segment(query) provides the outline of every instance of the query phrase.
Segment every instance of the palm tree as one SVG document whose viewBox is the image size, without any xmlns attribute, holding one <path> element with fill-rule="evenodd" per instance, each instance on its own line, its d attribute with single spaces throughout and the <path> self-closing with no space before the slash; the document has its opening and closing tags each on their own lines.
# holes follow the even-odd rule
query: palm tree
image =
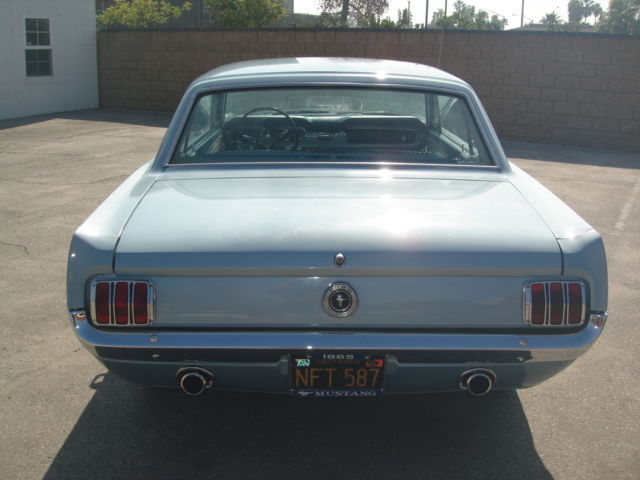
<svg viewBox="0 0 640 480">
<path fill-rule="evenodd" d="M 547 25 L 549 30 L 554 30 L 556 26 L 561 24 L 563 22 L 562 21 L 556 12 L 552 12 L 550 13 L 546 13 L 544 17 L 541 19 L 541 23 L 545 25 Z"/>
<path fill-rule="evenodd" d="M 593 15 L 595 21 L 604 13 L 601 6 L 593 0 L 570 0 L 567 6 L 569 23 L 575 24 L 579 24 L 585 21 Z"/>
</svg>

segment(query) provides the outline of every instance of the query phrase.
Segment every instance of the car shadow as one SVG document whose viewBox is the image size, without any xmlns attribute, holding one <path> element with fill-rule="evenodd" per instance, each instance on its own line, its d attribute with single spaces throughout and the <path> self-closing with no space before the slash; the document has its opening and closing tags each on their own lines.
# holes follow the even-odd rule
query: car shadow
<svg viewBox="0 0 640 480">
<path fill-rule="evenodd" d="M 93 109 L 54 113 L 4 120 L 0 120 L 0 130 L 35 124 L 56 119 L 73 120 L 95 122 L 119 123 L 143 126 L 166 128 L 171 120 L 172 113 L 147 111 L 113 109 L 101 108 L 99 109 Z"/>
<path fill-rule="evenodd" d="M 135 386 L 107 373 L 92 382 L 95 393 L 44 476 L 46 480 L 120 478 L 134 479 L 229 478 L 367 478 L 430 479 L 479 478 L 552 478 L 536 452 L 525 413 L 516 392 L 493 392 L 484 398 L 474 398 L 462 393 L 421 396 L 384 397 L 377 399 L 296 399 L 286 396 L 215 392 L 192 398 L 174 390 L 149 389 Z"/>
<path fill-rule="evenodd" d="M 634 152 L 570 146 L 555 145 L 520 141 L 512 141 L 502 140 L 501 142 L 506 155 L 510 159 L 523 159 L 574 164 L 631 169 L 640 169 L 640 153 Z"/>
</svg>

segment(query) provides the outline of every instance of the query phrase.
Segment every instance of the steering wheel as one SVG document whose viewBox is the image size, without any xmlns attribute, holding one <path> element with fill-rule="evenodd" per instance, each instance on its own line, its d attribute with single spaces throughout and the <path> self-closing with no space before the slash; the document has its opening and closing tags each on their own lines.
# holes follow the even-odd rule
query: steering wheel
<svg viewBox="0 0 640 480">
<path fill-rule="evenodd" d="M 276 133 L 268 131 L 266 128 L 262 128 L 256 131 L 255 135 L 252 135 L 251 141 L 254 145 L 263 144 L 267 147 L 284 140 L 289 136 L 292 140 L 292 150 L 294 150 L 298 147 L 299 141 L 298 128 L 292 118 L 285 112 L 277 108 L 276 107 L 265 107 L 257 107 L 245 113 L 241 118 L 245 119 L 251 114 L 262 111 L 273 111 L 285 117 L 285 118 L 289 124 L 289 127 Z M 234 145 L 237 145 L 237 139 L 234 138 Z"/>
</svg>

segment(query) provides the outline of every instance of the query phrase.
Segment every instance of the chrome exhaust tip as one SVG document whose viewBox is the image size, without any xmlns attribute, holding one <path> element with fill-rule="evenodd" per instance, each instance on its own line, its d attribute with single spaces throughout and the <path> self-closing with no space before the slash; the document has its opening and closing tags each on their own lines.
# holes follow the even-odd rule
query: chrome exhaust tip
<svg viewBox="0 0 640 480">
<path fill-rule="evenodd" d="M 496 375 L 492 370 L 481 368 L 464 371 L 459 378 L 459 388 L 468 391 L 472 396 L 480 397 L 485 395 L 490 392 L 494 385 L 496 380 Z"/>
<path fill-rule="evenodd" d="M 177 373 L 177 377 L 180 388 L 186 394 L 192 396 L 197 396 L 213 386 L 213 374 L 207 370 L 199 367 L 187 367 L 179 370 Z"/>
</svg>

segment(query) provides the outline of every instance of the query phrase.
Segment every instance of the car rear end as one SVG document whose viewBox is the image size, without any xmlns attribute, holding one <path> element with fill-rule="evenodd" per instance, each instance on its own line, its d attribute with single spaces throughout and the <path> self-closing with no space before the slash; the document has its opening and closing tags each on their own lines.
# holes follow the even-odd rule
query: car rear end
<svg viewBox="0 0 640 480">
<path fill-rule="evenodd" d="M 567 272 L 562 250 L 552 231 L 511 183 L 498 171 L 470 178 L 460 173 L 414 169 L 397 173 L 341 169 L 279 172 L 255 169 L 243 178 L 228 179 L 229 171 L 171 172 L 158 176 L 123 225 L 109 271 L 87 277 L 73 323 L 82 342 L 113 372 L 138 384 L 181 388 L 195 394 L 210 388 L 294 394 L 301 396 L 372 396 L 384 393 L 423 393 L 466 389 L 481 395 L 493 388 L 504 389 L 530 387 L 558 373 L 585 351 L 600 334 L 606 309 L 589 278 L 600 278 L 607 271 Z M 589 268 L 605 268 L 596 259 L 603 254 L 600 238 L 590 230 L 572 240 L 585 242 L 572 256 L 588 250 L 595 260 Z M 87 228 L 81 228 L 75 240 L 81 244 Z M 162 215 L 153 214 L 160 204 Z"/>
<path fill-rule="evenodd" d="M 427 67 L 389 62 L 312 59 L 321 66 L 314 72 L 303 58 L 295 61 L 238 64 L 192 83 L 178 109 L 156 159 L 133 175 L 76 231 L 69 257 L 68 303 L 74 328 L 83 345 L 112 372 L 141 385 L 180 388 L 192 396 L 213 389 L 291 394 L 302 397 L 353 397 L 466 390 L 477 396 L 493 390 L 531 387 L 561 371 L 588 349 L 598 337 L 606 320 L 607 289 L 605 252 L 599 234 L 531 177 L 508 164 L 477 97 L 464 81 Z M 381 68 L 395 68 L 402 73 L 383 75 Z"/>
</svg>

